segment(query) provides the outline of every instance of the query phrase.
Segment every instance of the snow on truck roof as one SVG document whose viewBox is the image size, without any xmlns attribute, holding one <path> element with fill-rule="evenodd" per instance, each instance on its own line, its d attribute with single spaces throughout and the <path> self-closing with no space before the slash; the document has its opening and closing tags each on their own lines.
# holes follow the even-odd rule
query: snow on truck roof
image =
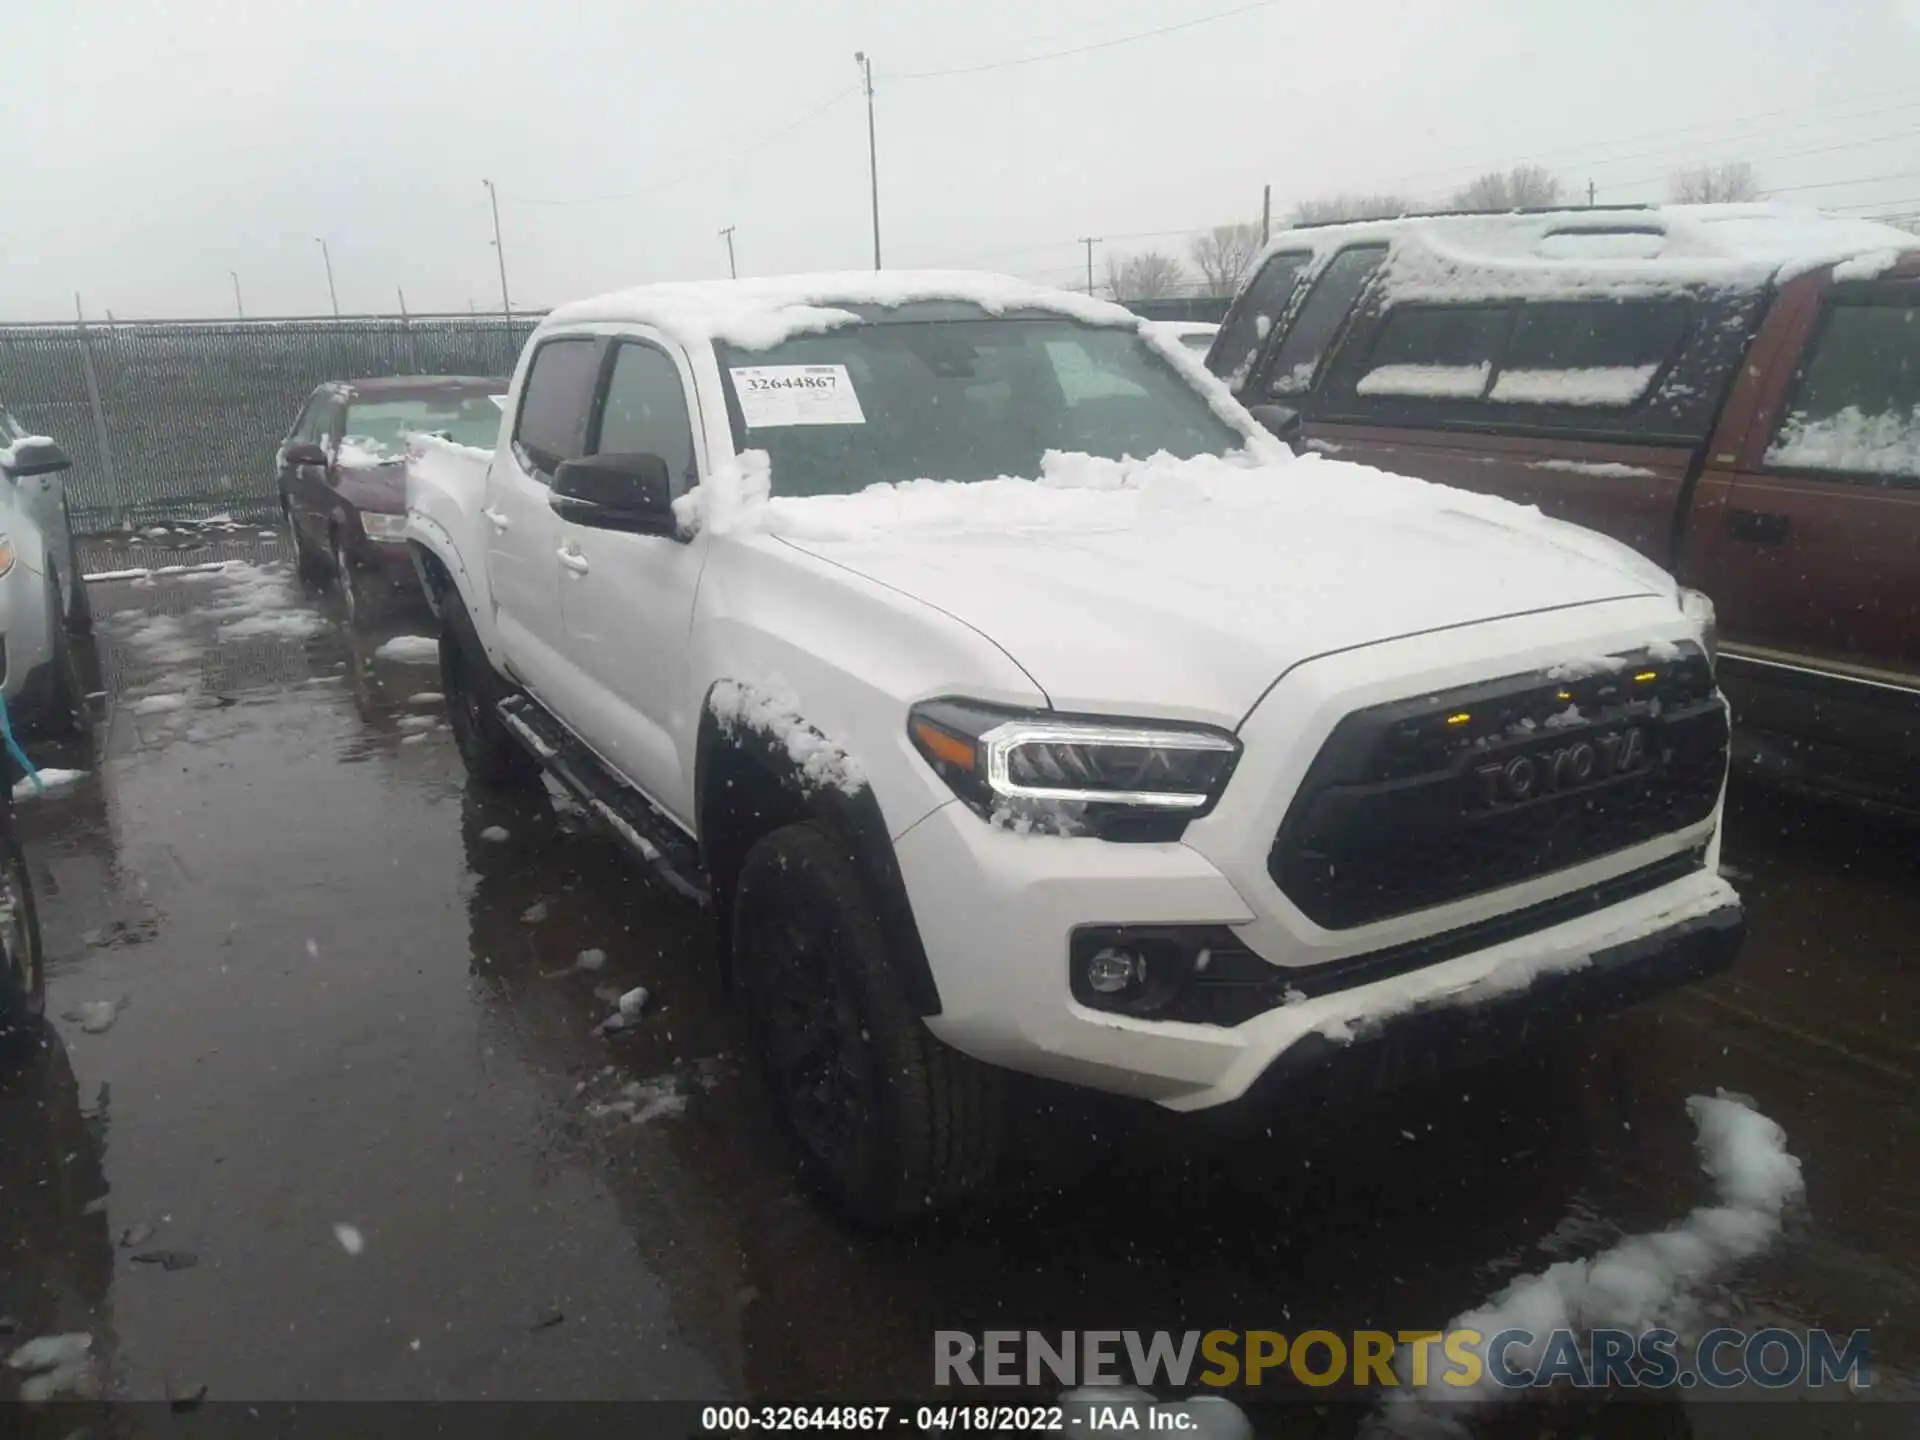
<svg viewBox="0 0 1920 1440">
<path fill-rule="evenodd" d="M 716 340 L 750 349 L 768 348 L 792 336 L 857 322 L 860 317 L 847 307 L 892 307 L 921 302 L 954 301 L 975 305 L 992 315 L 1021 310 L 1049 311 L 1089 323 L 1138 327 L 1142 319 L 1120 305 L 987 272 L 895 270 L 808 274 L 726 281 L 661 283 L 614 292 L 556 307 L 541 324 L 541 330 L 591 323 L 635 323 L 651 325 L 689 346 Z"/>
<path fill-rule="evenodd" d="M 1843 218 L 1771 203 L 1572 209 L 1524 212 L 1414 216 L 1296 228 L 1272 237 L 1261 256 L 1310 248 L 1318 259 L 1349 245 L 1394 242 L 1386 273 L 1392 295 L 1403 299 L 1586 291 L 1619 292 L 1691 284 L 1744 287 L 1778 283 L 1826 265 L 1851 261 L 1860 276 L 1893 264 L 1903 253 L 1920 251 L 1920 237 L 1870 220 Z"/>
</svg>

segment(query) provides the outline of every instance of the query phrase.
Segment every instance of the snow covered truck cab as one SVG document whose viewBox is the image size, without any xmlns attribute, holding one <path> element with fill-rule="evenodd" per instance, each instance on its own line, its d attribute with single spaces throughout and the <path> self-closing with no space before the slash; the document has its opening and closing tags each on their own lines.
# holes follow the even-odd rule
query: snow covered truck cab
<svg viewBox="0 0 1920 1440">
<path fill-rule="evenodd" d="M 1290 456 L 1187 351 L 1116 306 L 989 275 L 894 272 L 642 288 L 557 309 L 527 343 L 492 453 L 424 442 L 410 459 L 408 535 L 444 623 L 441 663 L 456 739 L 477 779 L 511 783 L 544 768 L 672 887 L 717 909 L 724 956 L 801 1169 L 844 1210 L 880 1222 L 988 1185 L 999 1157 L 1009 1072 L 1039 1075 L 1190 1111 L 1218 1107 L 1337 1070 L 1368 1086 L 1517 1040 L 1563 1010 L 1588 1015 L 1726 966 L 1738 945 L 1743 912 L 1716 864 L 1729 728 L 1696 608 L 1665 573 L 1620 544 L 1509 503 L 1316 456 Z"/>
</svg>

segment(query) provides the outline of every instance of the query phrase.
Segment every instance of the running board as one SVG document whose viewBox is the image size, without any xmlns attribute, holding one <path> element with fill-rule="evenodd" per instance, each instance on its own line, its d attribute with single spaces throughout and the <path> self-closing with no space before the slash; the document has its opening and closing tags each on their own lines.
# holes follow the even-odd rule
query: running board
<svg viewBox="0 0 1920 1440">
<path fill-rule="evenodd" d="M 697 845 L 655 809 L 652 803 L 616 776 L 554 716 L 531 697 L 523 694 L 504 698 L 496 708 L 505 727 L 566 790 L 597 818 L 669 887 L 703 906 L 710 902 L 705 875 Z"/>
</svg>

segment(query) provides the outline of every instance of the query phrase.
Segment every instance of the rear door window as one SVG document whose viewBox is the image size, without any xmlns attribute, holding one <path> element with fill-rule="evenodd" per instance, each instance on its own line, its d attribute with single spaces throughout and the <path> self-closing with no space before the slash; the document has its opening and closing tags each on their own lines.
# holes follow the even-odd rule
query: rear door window
<svg viewBox="0 0 1920 1440">
<path fill-rule="evenodd" d="M 586 451 L 587 424 L 602 354 L 602 342 L 596 337 L 569 337 L 546 341 L 534 355 L 522 395 L 513 440 L 515 451 L 525 469 L 541 478 L 550 477 L 562 461 L 580 458 Z"/>
<path fill-rule="evenodd" d="M 1312 257 L 1309 251 L 1275 254 L 1261 268 L 1228 317 L 1208 354 L 1208 368 L 1236 388 L 1243 384 L 1273 328 L 1281 322 L 1291 300 L 1299 274 Z"/>
<path fill-rule="evenodd" d="M 1511 323 L 1511 309 L 1503 306 L 1402 306 L 1390 311 L 1375 341 L 1366 370 L 1353 387 L 1357 395 L 1479 400 L 1484 394 L 1504 346 Z"/>
<path fill-rule="evenodd" d="M 1885 303 L 1832 301 L 1802 359 L 1790 395 L 1765 457 L 1769 467 L 1820 471 L 1864 478 L 1920 480 L 1920 296 L 1910 287 L 1905 295 L 1891 294 Z"/>
<path fill-rule="evenodd" d="M 1279 346 L 1271 366 L 1268 388 L 1271 395 L 1280 397 L 1304 394 L 1312 389 L 1324 357 L 1342 331 L 1358 297 L 1387 255 L 1387 245 L 1350 247 L 1338 253 L 1322 271 Z"/>
<path fill-rule="evenodd" d="M 1534 404 L 1624 409 L 1639 402 L 1648 392 L 1659 372 L 1674 358 L 1686 334 L 1689 306 L 1683 299 L 1635 300 L 1528 303 L 1523 306 L 1501 367 L 1488 397 L 1495 404 Z"/>
</svg>

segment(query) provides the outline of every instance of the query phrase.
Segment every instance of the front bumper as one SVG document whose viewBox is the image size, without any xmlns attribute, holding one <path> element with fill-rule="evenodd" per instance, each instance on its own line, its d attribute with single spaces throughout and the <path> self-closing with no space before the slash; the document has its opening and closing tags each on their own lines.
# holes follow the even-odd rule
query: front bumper
<svg viewBox="0 0 1920 1440">
<path fill-rule="evenodd" d="M 1023 836 L 992 828 L 957 803 L 938 810 L 898 839 L 896 851 L 943 1006 L 926 1024 L 940 1039 L 987 1062 L 1089 1088 L 1152 1100 L 1172 1110 L 1201 1110 L 1238 1100 L 1269 1074 L 1273 1085 L 1352 1049 L 1398 1057 L 1426 1049 L 1443 1059 L 1457 1041 L 1460 1062 L 1482 1054 L 1476 1035 L 1525 1038 L 1529 1015 L 1596 1014 L 1726 966 L 1739 944 L 1742 923 L 1739 896 L 1714 870 L 1712 845 L 1705 863 L 1666 883 L 1597 910 L 1416 968 L 1293 999 L 1233 1026 L 1138 1018 L 1082 1006 L 1069 991 L 1068 957 L 1072 934 L 1080 925 L 1222 925 L 1247 939 L 1262 929 L 1240 895 L 1207 859 L 1185 844 L 1120 845 L 1094 840 Z M 1555 879 L 1568 890 L 1610 879 L 1589 865 Z M 1630 851 L 1608 861 L 1617 876 L 1647 867 L 1650 856 Z M 1407 1061 L 1362 1061 L 1384 1072 Z"/>
</svg>

